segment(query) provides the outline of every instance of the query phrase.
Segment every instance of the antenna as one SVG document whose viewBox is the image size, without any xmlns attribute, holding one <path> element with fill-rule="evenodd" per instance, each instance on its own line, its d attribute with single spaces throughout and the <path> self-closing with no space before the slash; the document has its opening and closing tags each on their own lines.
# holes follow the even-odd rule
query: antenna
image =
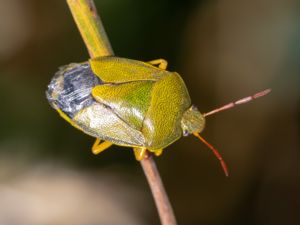
<svg viewBox="0 0 300 225">
<path fill-rule="evenodd" d="M 193 135 L 200 139 L 203 143 L 209 147 L 209 148 L 217 158 L 220 162 L 222 168 L 224 172 L 226 177 L 230 176 L 229 175 L 228 169 L 226 164 L 225 162 L 218 151 L 209 143 L 197 133 L 193 133 Z"/>
<path fill-rule="evenodd" d="M 243 104 L 256 99 L 260 97 L 264 96 L 271 92 L 271 89 L 266 89 L 255 94 L 247 97 L 245 97 L 236 101 L 232 102 L 220 107 L 213 110 L 207 113 L 201 114 L 205 117 L 206 117 L 219 112 L 222 111 L 232 108 L 238 105 Z M 200 139 L 204 144 L 208 146 L 208 147 L 218 159 L 224 172 L 226 177 L 230 176 L 229 175 L 228 169 L 226 164 L 225 162 L 218 151 L 209 143 L 197 133 L 193 133 L 193 135 Z"/>
<path fill-rule="evenodd" d="M 260 97 L 264 96 L 271 92 L 271 89 L 267 89 L 253 95 L 246 97 L 243 98 L 233 102 L 227 104 L 223 106 L 213 110 L 207 113 L 201 114 L 205 117 L 206 117 L 219 112 L 222 111 L 232 108 L 238 105 L 243 104 L 256 99 Z"/>
</svg>

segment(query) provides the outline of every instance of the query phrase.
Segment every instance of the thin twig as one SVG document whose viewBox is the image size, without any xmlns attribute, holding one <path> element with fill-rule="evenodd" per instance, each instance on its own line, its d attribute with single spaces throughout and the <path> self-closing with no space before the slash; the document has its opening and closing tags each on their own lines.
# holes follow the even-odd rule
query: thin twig
<svg viewBox="0 0 300 225">
<path fill-rule="evenodd" d="M 114 54 L 107 36 L 104 27 L 98 14 L 93 0 L 67 0 L 69 7 L 82 37 L 88 50 L 90 57 L 93 58 L 112 55 Z"/>
<path fill-rule="evenodd" d="M 112 55 L 114 54 L 108 39 L 102 23 L 95 6 L 93 0 L 67 0 L 68 4 L 78 28 L 88 50 L 90 57 L 93 58 Z M 149 152 L 147 157 L 141 161 L 144 172 L 150 186 L 160 218 L 162 225 L 177 225 L 176 220 L 170 203 L 167 194 L 165 190 L 154 160 Z"/>
<path fill-rule="evenodd" d="M 140 161 L 146 176 L 152 192 L 152 194 L 155 200 L 156 206 L 158 210 L 161 222 L 162 225 L 176 225 L 176 219 L 171 205 L 166 192 L 163 185 L 160 175 L 158 171 L 154 160 L 150 152 L 147 157 Z"/>
</svg>

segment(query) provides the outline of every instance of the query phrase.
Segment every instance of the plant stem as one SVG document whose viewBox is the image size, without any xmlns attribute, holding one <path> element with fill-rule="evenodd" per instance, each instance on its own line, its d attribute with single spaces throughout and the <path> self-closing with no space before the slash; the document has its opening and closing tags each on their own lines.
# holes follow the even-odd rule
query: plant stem
<svg viewBox="0 0 300 225">
<path fill-rule="evenodd" d="M 148 152 L 148 157 L 145 157 L 141 162 L 145 175 L 146 176 L 152 192 L 152 194 L 155 200 L 156 206 L 158 210 L 161 222 L 162 225 L 176 225 L 176 219 L 171 205 L 164 187 L 159 173 L 156 166 L 155 162 L 151 153 Z"/>
<path fill-rule="evenodd" d="M 67 0 L 69 7 L 82 37 L 88 50 L 90 57 L 93 58 L 114 55 L 114 54 L 100 18 L 98 14 L 93 0 Z M 160 218 L 162 225 L 177 225 L 176 220 L 170 203 L 167 194 L 165 190 L 154 160 L 151 154 L 149 151 L 147 157 L 140 161 L 146 176 L 151 189 Z"/>
<path fill-rule="evenodd" d="M 93 0 L 67 0 L 69 7 L 82 37 L 88 50 L 90 57 L 93 58 L 112 55 L 114 54 L 107 36 L 104 27 L 98 14 Z"/>
</svg>

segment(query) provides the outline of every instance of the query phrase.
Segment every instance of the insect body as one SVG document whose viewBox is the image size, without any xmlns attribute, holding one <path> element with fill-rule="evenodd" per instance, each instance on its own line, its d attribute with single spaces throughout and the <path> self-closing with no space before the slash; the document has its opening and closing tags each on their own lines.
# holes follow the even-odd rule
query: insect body
<svg viewBox="0 0 300 225">
<path fill-rule="evenodd" d="M 114 144 L 133 148 L 137 159 L 143 159 L 147 150 L 157 155 L 161 154 L 163 149 L 181 137 L 193 134 L 205 142 L 220 160 L 226 175 L 227 170 L 223 160 L 215 149 L 199 136 L 205 125 L 205 118 L 191 102 L 186 86 L 178 73 L 166 71 L 167 61 L 160 59 L 147 63 L 139 61 L 115 57 L 100 57 L 84 63 L 68 65 L 60 68 L 48 86 L 47 97 L 51 105 L 59 112 L 61 116 L 74 126 L 97 139 L 92 148 L 93 153 L 97 154 Z M 220 107 L 219 111 L 224 109 Z"/>
<path fill-rule="evenodd" d="M 139 148 L 145 148 L 157 154 L 161 153 L 162 149 L 166 147 L 184 135 L 194 132 L 200 132 L 204 127 L 204 118 L 195 107 L 191 107 L 191 103 L 189 95 L 185 85 L 178 73 L 165 71 L 166 62 L 163 60 L 158 60 L 148 63 L 116 57 L 102 57 L 82 64 L 71 64 L 60 69 L 51 82 L 47 93 L 48 99 L 52 106 L 59 111 L 61 115 L 75 126 L 84 132 L 99 139 L 107 141 L 118 145 Z M 157 63 L 159 67 L 151 65 Z"/>
</svg>

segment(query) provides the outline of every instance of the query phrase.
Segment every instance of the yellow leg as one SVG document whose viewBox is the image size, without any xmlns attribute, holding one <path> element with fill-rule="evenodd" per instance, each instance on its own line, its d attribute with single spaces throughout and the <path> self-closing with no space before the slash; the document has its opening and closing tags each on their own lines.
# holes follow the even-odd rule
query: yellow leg
<svg viewBox="0 0 300 225">
<path fill-rule="evenodd" d="M 100 153 L 110 147 L 112 144 L 111 142 L 105 141 L 101 143 L 100 142 L 101 140 L 100 139 L 96 139 L 95 143 L 93 144 L 92 149 L 93 154 L 95 154 L 95 155 Z"/>
<path fill-rule="evenodd" d="M 163 150 L 164 149 L 158 149 L 154 151 L 154 153 L 156 156 L 160 156 L 162 154 Z"/>
<path fill-rule="evenodd" d="M 147 149 L 143 147 L 139 148 L 133 148 L 136 160 L 140 161 L 143 160 L 146 154 Z"/>
<path fill-rule="evenodd" d="M 140 161 L 143 160 L 146 155 L 146 153 L 147 149 L 145 147 L 141 147 L 139 148 L 133 148 L 136 160 Z M 160 156 L 162 154 L 163 150 L 164 149 L 158 149 L 152 152 L 157 156 Z"/>
<path fill-rule="evenodd" d="M 167 66 L 168 62 L 166 60 L 162 59 L 158 59 L 154 60 L 147 62 L 152 65 L 158 65 L 158 68 L 165 70 L 167 69 Z"/>
</svg>

